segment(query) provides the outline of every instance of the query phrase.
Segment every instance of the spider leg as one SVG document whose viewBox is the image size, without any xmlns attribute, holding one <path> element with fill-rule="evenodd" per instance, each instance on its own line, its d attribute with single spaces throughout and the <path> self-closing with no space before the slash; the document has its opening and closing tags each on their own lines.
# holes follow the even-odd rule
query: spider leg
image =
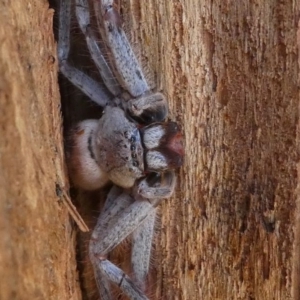
<svg viewBox="0 0 300 300">
<path fill-rule="evenodd" d="M 122 22 L 121 17 L 113 6 L 114 2 L 113 0 L 105 0 L 101 1 L 94 1 L 94 7 L 101 36 L 104 40 L 113 58 L 111 62 L 114 66 L 116 71 L 115 74 L 124 89 L 128 91 L 133 97 L 137 97 L 149 91 L 149 87 L 143 73 L 139 63 L 122 28 Z"/>
<path fill-rule="evenodd" d="M 58 46 L 58 50 L 59 68 L 63 75 L 84 93 L 92 100 L 97 103 L 101 106 L 106 106 L 110 101 L 109 96 L 101 87 L 97 82 L 85 74 L 81 71 L 70 65 L 67 61 L 69 56 L 70 48 L 70 33 L 71 11 L 71 0 L 61 0 L 60 3 L 59 15 Z"/>
<path fill-rule="evenodd" d="M 101 218 L 101 220 L 105 220 L 106 217 L 105 217 L 107 213 L 112 211 L 112 208 L 115 202 L 115 199 L 119 197 L 122 194 L 123 190 L 122 188 L 116 185 L 114 185 L 110 190 L 108 194 L 103 208 L 101 213 L 100 218 L 97 223 L 99 227 L 104 225 L 99 223 Z M 113 214 L 110 215 L 113 216 Z"/>
<path fill-rule="evenodd" d="M 105 59 L 97 41 L 97 39 L 91 27 L 90 22 L 90 12 L 89 5 L 87 0 L 76 0 L 76 12 L 77 20 L 83 34 L 84 34 L 89 51 L 96 66 L 97 67 L 106 86 L 115 97 L 121 93 L 121 88 L 116 79 Z"/>
<path fill-rule="evenodd" d="M 156 217 L 156 208 L 150 212 L 144 222 L 134 231 L 133 236 L 131 257 L 131 261 L 133 273 L 134 273 L 135 281 L 142 290 L 145 290 L 145 283 L 146 279 L 149 269 L 150 260 L 152 247 L 152 242 L 154 233 L 154 229 Z"/>
<path fill-rule="evenodd" d="M 93 254 L 98 257 L 102 257 L 102 258 L 106 255 L 134 231 L 144 220 L 153 209 L 153 205 L 146 200 L 135 201 L 124 209 L 123 204 L 128 201 L 128 196 L 131 197 L 126 193 L 124 193 L 116 199 L 113 209 L 116 210 L 110 215 L 111 209 L 104 217 L 106 221 L 100 221 L 96 226 L 92 234 L 92 244 Z M 103 228 L 99 227 L 99 225 L 105 226 Z M 119 211 L 118 215 L 114 214 Z M 133 201 L 132 197 L 130 201 Z"/>
<path fill-rule="evenodd" d="M 110 283 L 109 279 L 102 273 L 100 268 L 96 268 L 94 262 L 94 271 L 95 279 L 98 289 L 100 297 L 101 300 L 110 300 L 112 299 Z"/>
<path fill-rule="evenodd" d="M 60 2 L 59 15 L 59 29 L 58 36 L 59 34 L 58 43 L 58 57 L 60 61 L 65 60 L 67 59 L 70 51 L 70 33 L 71 11 L 71 0 L 61 0 Z"/>
<path fill-rule="evenodd" d="M 144 248 L 151 245 L 154 220 L 157 205 L 162 201 L 162 199 L 171 195 L 174 189 L 176 179 L 174 172 L 169 171 L 162 175 L 149 176 L 141 180 L 133 191 L 133 196 L 125 191 L 113 200 L 108 200 L 112 202 L 107 205 L 108 209 L 101 215 L 92 235 L 90 243 L 90 258 L 95 269 L 96 279 L 100 278 L 102 274 L 110 281 L 118 285 L 123 292 L 132 299 L 147 299 L 141 289 L 131 281 L 131 280 L 122 270 L 106 259 L 108 253 L 132 233 L 141 226 L 143 226 L 140 232 L 136 232 L 136 247 Z M 143 281 L 149 265 L 150 249 L 147 249 L 149 253 L 142 263 L 142 267 L 133 267 L 137 277 L 141 274 L 142 278 L 138 278 L 138 284 L 143 285 Z M 106 283 L 98 282 L 98 288 L 106 291 L 100 291 L 100 293 L 108 295 L 109 291 Z M 137 259 L 141 254 L 140 250 L 135 249 L 134 265 L 138 264 Z"/>
<path fill-rule="evenodd" d="M 96 236 L 103 236 L 103 232 L 107 230 L 107 227 L 113 226 L 118 215 L 133 203 L 133 199 L 128 193 L 123 193 L 123 189 L 115 185 L 111 189 L 108 195 L 101 213 L 99 217 L 96 225 L 94 229 L 92 239 Z"/>
<path fill-rule="evenodd" d="M 115 200 L 122 194 L 122 188 L 118 187 L 119 186 L 114 185 L 110 190 L 99 218 L 96 227 L 100 230 L 98 231 L 102 231 L 107 227 L 110 222 L 124 207 L 128 206 L 128 198 L 123 200 L 115 209 L 115 204 L 116 204 Z M 107 300 L 112 299 L 109 279 L 102 273 L 100 268 L 94 267 L 95 278 L 98 288 L 101 300 Z"/>
<path fill-rule="evenodd" d="M 99 260 L 95 262 L 95 264 L 101 271 L 101 273 L 105 276 L 112 282 L 119 286 L 120 289 L 132 300 L 148 300 L 147 296 L 133 283 L 129 276 L 125 274 L 122 270 L 108 260 Z M 108 298 L 101 298 L 101 300 L 110 300 L 112 299 L 110 295 L 109 294 Z"/>
<path fill-rule="evenodd" d="M 133 235 L 132 264 L 135 277 L 138 286 L 144 290 L 144 281 L 148 273 L 153 230 L 156 212 L 154 209 L 139 227 L 134 231 Z M 101 230 L 103 236 L 103 231 L 120 212 L 130 205 L 134 201 L 128 194 L 123 200 L 121 204 L 119 200 L 116 203 L 116 198 L 121 195 L 122 189 L 116 186 L 113 186 L 109 193 L 97 224 L 97 229 Z M 115 270 L 115 267 L 108 264 L 105 266 L 110 268 L 110 271 L 105 271 L 104 275 L 101 271 L 102 268 L 95 268 L 96 278 L 97 284 L 100 294 L 102 300 L 111 299 L 110 286 L 109 281 L 106 275 L 106 272 L 112 272 L 112 270 L 118 274 L 122 274 L 122 270 Z M 145 242 L 145 236 L 147 239 Z M 150 230 L 148 229 L 150 225 Z"/>
<path fill-rule="evenodd" d="M 109 198 L 93 232 L 90 244 L 90 258 L 93 265 L 97 284 L 102 300 L 112 299 L 110 293 L 109 282 L 112 282 L 119 286 L 122 291 L 132 299 L 148 299 L 143 293 L 131 280 L 124 272 L 112 263 L 105 259 L 107 255 L 114 247 L 120 243 L 133 232 L 136 227 L 147 217 L 147 212 L 153 208 L 148 201 L 145 208 L 143 202 L 134 202 L 134 199 L 128 193 L 123 193 L 114 199 Z M 141 215 L 139 214 L 143 211 Z"/>
<path fill-rule="evenodd" d="M 168 104 L 166 98 L 160 93 L 151 93 L 141 67 L 122 28 L 122 22 L 121 17 L 114 7 L 113 4 L 114 0 L 102 0 L 100 1 L 94 1 L 94 7 L 101 35 L 111 55 L 111 64 L 113 65 L 115 74 L 123 88 L 129 92 L 134 97 L 127 102 L 122 103 L 124 107 L 132 116 L 137 118 L 144 123 L 159 122 L 165 119 L 168 113 Z"/>
<path fill-rule="evenodd" d="M 96 256 L 104 256 L 121 242 L 134 231 L 157 206 L 163 199 L 171 196 L 174 190 L 176 181 L 176 177 L 174 171 L 167 171 L 163 174 L 155 174 L 152 176 L 148 176 L 137 183 L 133 190 L 133 196 L 126 192 L 125 191 L 113 201 L 113 204 L 110 204 L 110 208 L 102 215 L 93 232 L 91 239 L 93 240 L 92 244 L 94 254 L 96 251 Z M 101 238 L 101 242 L 97 244 L 93 242 L 97 241 Z"/>
</svg>

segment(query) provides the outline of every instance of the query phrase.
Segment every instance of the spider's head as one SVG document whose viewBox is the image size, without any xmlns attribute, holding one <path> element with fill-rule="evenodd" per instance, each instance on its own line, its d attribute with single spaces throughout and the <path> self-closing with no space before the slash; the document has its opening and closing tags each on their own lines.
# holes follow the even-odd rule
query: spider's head
<svg viewBox="0 0 300 300">
<path fill-rule="evenodd" d="M 141 130 L 142 134 L 145 151 L 145 170 L 149 172 L 160 172 L 169 169 L 174 169 L 180 167 L 183 163 L 184 150 L 183 143 L 183 139 L 181 131 L 179 125 L 175 122 L 166 122 L 164 123 L 155 123 L 145 127 Z"/>
<path fill-rule="evenodd" d="M 137 178 L 143 177 L 144 171 L 144 159 L 143 154 L 144 152 L 140 135 L 140 132 L 134 123 L 127 119 L 123 110 L 118 107 L 106 106 L 104 114 L 98 123 L 98 127 L 95 133 L 94 143 L 95 155 L 99 166 L 102 171 L 107 174 L 108 178 L 114 183 L 122 187 L 127 188 L 132 187 Z"/>
</svg>

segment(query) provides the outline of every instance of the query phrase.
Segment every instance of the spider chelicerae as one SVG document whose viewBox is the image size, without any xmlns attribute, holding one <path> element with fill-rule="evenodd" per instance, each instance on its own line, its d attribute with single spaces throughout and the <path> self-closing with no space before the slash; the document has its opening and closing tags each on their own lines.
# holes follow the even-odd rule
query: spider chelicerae
<svg viewBox="0 0 300 300">
<path fill-rule="evenodd" d="M 168 103 L 163 94 L 151 91 L 140 66 L 122 28 L 122 22 L 112 0 L 60 0 L 59 15 L 58 51 L 60 72 L 73 84 L 92 100 L 103 108 L 103 116 L 98 120 L 91 119 L 80 122 L 71 133 L 71 149 L 67 154 L 67 163 L 71 180 L 74 185 L 85 190 L 98 190 L 110 182 L 114 184 L 109 192 L 103 209 L 92 234 L 89 246 L 89 254 L 100 295 L 102 300 L 112 299 L 110 284 L 114 283 L 131 299 L 147 299 L 145 283 L 148 272 L 156 209 L 162 200 L 171 196 L 175 189 L 176 177 L 174 170 L 182 165 L 184 153 L 181 133 L 177 122 L 165 121 L 168 113 Z M 70 23 L 73 8 L 75 10 L 77 21 L 86 40 L 88 50 L 107 88 L 106 90 L 97 82 L 68 62 L 70 47 Z M 132 279 L 106 258 L 108 253 L 132 233 L 131 267 L 133 272 Z M 91 23 L 91 11 L 95 17 L 99 32 L 94 32 Z M 108 54 L 109 60 L 104 59 L 103 51 Z M 101 44 L 97 35 L 101 35 Z"/>
</svg>

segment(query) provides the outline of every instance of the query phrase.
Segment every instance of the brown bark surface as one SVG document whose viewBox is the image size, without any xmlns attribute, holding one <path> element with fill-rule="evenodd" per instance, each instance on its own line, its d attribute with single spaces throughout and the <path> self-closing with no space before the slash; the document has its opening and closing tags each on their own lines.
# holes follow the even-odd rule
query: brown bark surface
<svg viewBox="0 0 300 300">
<path fill-rule="evenodd" d="M 162 228 L 156 244 L 156 264 L 158 275 L 156 299 L 299 299 L 299 275 L 299 177 L 297 167 L 299 159 L 299 77 L 299 40 L 297 46 L 297 35 L 299 15 L 299 1 L 193 1 L 189 0 L 173 1 L 156 0 L 138 5 L 139 1 L 130 1 L 135 17 L 129 27 L 137 33 L 137 44 L 144 45 L 143 53 L 157 76 L 157 84 L 168 96 L 171 109 L 171 117 L 181 122 L 185 133 L 186 153 L 185 164 L 181 171 L 176 196 L 162 205 Z"/>
<path fill-rule="evenodd" d="M 74 246 L 74 231 L 64 201 L 63 193 L 66 183 L 64 169 L 60 104 L 57 80 L 56 48 L 54 40 L 52 24 L 54 10 L 50 10 L 48 1 L 35 0 L 27 1 L 8 1 L 1 1 L 0 20 L 0 142 L 0 253 L 0 300 L 13 299 L 80 299 L 76 280 L 77 276 Z"/>
<path fill-rule="evenodd" d="M 299 23 L 300 1 L 205 1 L 190 0 L 172 1 L 156 0 L 152 1 L 124 0 L 122 4 L 125 24 L 149 69 L 158 89 L 167 94 L 170 105 L 170 118 L 181 122 L 185 134 L 186 156 L 184 167 L 180 170 L 176 196 L 162 204 L 160 229 L 155 241 L 153 271 L 156 275 L 154 299 L 299 299 L 300 246 L 299 157 L 299 64 L 300 30 Z M 57 79 L 56 51 L 52 31 L 52 11 L 48 9 L 47 1 L 3 1 L 0 16 L 0 102 L 1 106 L 0 119 L 0 231 L 1 235 L 0 252 L 0 299 L 80 299 L 76 279 L 73 230 L 61 194 L 66 185 L 62 146 L 60 107 Z"/>
</svg>

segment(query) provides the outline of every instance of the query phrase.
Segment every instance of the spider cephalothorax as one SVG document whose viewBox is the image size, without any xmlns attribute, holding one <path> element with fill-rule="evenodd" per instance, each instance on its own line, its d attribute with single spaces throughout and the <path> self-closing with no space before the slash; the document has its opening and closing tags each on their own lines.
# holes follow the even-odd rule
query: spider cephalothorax
<svg viewBox="0 0 300 300">
<path fill-rule="evenodd" d="M 161 172 L 168 169 L 173 169 L 179 167 L 182 163 L 183 148 L 182 147 L 181 135 L 178 126 L 175 122 L 161 123 L 153 123 L 147 126 L 143 127 L 128 119 L 123 109 L 112 106 L 108 106 L 104 109 L 104 113 L 100 120 L 87 120 L 78 124 L 73 134 L 73 146 L 68 163 L 74 183 L 78 186 L 85 189 L 94 189 L 102 187 L 109 180 L 118 185 L 124 188 L 130 188 L 134 185 L 135 181 L 150 172 Z"/>
<path fill-rule="evenodd" d="M 93 8 L 89 7 L 88 0 L 74 0 L 77 21 L 86 39 L 87 46 L 109 92 L 103 90 L 99 84 L 77 69 L 69 64 L 71 0 L 60 0 L 58 53 L 60 70 L 70 81 L 103 108 L 103 116 L 98 120 L 87 120 L 80 122 L 70 134 L 71 150 L 67 155 L 67 160 L 70 176 L 75 186 L 88 190 L 99 189 L 110 181 L 115 185 L 110 192 L 92 235 L 90 243 L 90 256 L 100 294 L 102 300 L 111 299 L 109 283 L 115 282 L 127 296 L 133 299 L 146 299 L 144 282 L 149 268 L 149 262 L 156 208 L 163 198 L 170 197 L 175 189 L 176 178 L 174 170 L 182 165 L 184 153 L 180 128 L 176 122 L 166 121 L 168 106 L 166 98 L 160 93 L 150 91 L 139 64 L 135 57 L 121 25 L 121 18 L 113 6 L 113 0 L 92 0 Z M 130 235 L 133 234 L 131 261 L 135 285 L 123 271 L 106 259 L 108 252 Z M 90 24 L 90 10 L 97 16 L 98 27 L 110 61 L 106 61 Z"/>
</svg>

